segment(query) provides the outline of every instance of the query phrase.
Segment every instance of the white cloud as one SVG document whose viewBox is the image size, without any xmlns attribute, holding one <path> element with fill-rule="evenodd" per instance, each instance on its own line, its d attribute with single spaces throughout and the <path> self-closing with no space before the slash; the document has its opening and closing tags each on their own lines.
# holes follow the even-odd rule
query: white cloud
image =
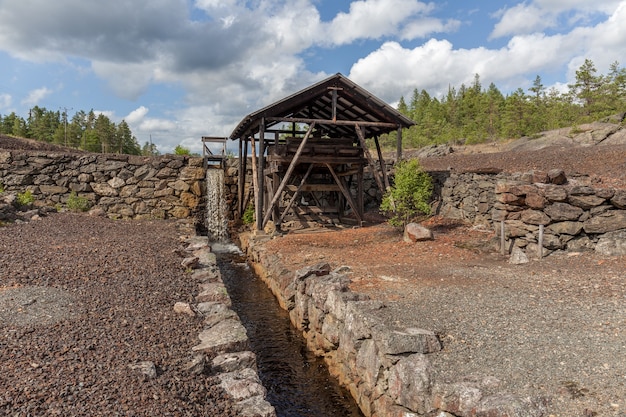
<svg viewBox="0 0 626 417">
<path fill-rule="evenodd" d="M 524 2 L 504 11 L 501 20 L 495 26 L 490 36 L 492 38 L 497 38 L 510 35 L 519 34 L 526 34 L 536 32 L 552 26 L 556 23 L 554 14 L 545 11 L 534 5 L 528 5 Z"/>
<path fill-rule="evenodd" d="M 626 54 L 626 2 L 623 1 L 608 19 L 594 26 L 576 28 L 567 33 L 549 36 L 541 33 L 515 36 L 502 49 L 490 49 L 482 47 L 467 49 L 455 49 L 449 41 L 432 39 L 415 48 L 406 48 L 396 42 L 387 42 L 352 66 L 350 76 L 354 81 L 368 87 L 373 93 L 390 102 L 396 101 L 401 95 L 409 98 L 414 88 L 426 90 L 433 94 L 442 95 L 446 93 L 449 86 L 456 87 L 463 83 L 470 85 L 475 74 L 479 74 L 484 88 L 492 81 L 504 92 L 530 83 L 538 73 L 549 73 L 565 67 L 569 69 L 567 82 L 573 81 L 575 72 L 586 58 L 592 59 L 600 73 L 606 73 L 610 64 Z M 555 84 L 555 88 L 562 89 L 562 84 Z"/>
<path fill-rule="evenodd" d="M 495 26 L 490 36 L 492 39 L 506 36 L 526 34 L 542 31 L 549 28 L 554 29 L 559 28 L 568 30 L 577 24 L 586 24 L 599 14 L 607 16 L 613 14 L 618 7 L 623 4 L 623 0 L 600 0 L 593 2 L 586 0 L 534 0 L 529 3 L 523 2 L 509 8 L 501 9 L 495 16 L 501 19 Z"/>
<path fill-rule="evenodd" d="M 12 96 L 8 94 L 4 93 L 0 95 L 0 109 L 4 110 L 9 108 L 11 106 L 12 102 Z"/>
<path fill-rule="evenodd" d="M 148 113 L 149 109 L 144 106 L 140 106 L 140 107 L 130 112 L 124 119 L 129 125 L 132 124 L 139 124 L 145 117 Z"/>
<path fill-rule="evenodd" d="M 42 87 L 31 91 L 28 93 L 27 97 L 22 100 L 22 104 L 29 106 L 34 106 L 39 104 L 42 100 L 53 92 L 53 91 L 46 87 Z"/>
</svg>

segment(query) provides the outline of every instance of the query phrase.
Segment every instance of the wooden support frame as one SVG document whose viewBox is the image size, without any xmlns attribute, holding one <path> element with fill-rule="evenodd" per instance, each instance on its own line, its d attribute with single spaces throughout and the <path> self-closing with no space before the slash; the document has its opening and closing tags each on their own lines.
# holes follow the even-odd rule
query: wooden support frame
<svg viewBox="0 0 626 417">
<path fill-rule="evenodd" d="M 283 178 L 266 211 L 261 225 L 257 225 L 262 230 L 267 223 L 275 205 L 276 205 L 285 186 L 288 182 L 301 154 L 308 139 L 313 131 L 316 124 L 313 121 L 310 126 L 299 146 Z"/>
<path fill-rule="evenodd" d="M 343 181 L 337 174 L 330 163 L 325 163 L 326 166 L 335 180 L 337 184 L 340 188 L 342 193 L 351 207 L 360 226 L 362 223 L 362 215 L 359 211 L 359 209 L 352 196 L 350 192 L 346 187 Z"/>
<path fill-rule="evenodd" d="M 299 193 L 302 188 L 306 182 L 306 181 L 312 170 L 313 166 L 313 164 L 309 164 L 309 166 L 300 183 L 287 205 L 279 219 L 279 225 L 284 219 L 284 218 L 291 208 L 296 200 Z"/>
<path fill-rule="evenodd" d="M 382 194 L 384 194 L 386 190 L 383 185 L 383 183 L 374 160 L 371 155 L 367 146 L 363 132 L 359 124 L 355 124 L 355 128 L 360 144 L 363 149 L 369 164 L 371 167 L 374 178 Z"/>
</svg>

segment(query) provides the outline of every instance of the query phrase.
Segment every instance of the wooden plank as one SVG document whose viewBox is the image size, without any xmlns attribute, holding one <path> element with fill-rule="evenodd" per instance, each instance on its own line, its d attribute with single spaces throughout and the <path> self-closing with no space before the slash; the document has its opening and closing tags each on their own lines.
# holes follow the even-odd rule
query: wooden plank
<svg viewBox="0 0 626 417">
<path fill-rule="evenodd" d="M 301 186 L 291 185 L 287 185 L 285 188 L 290 191 L 318 192 L 324 192 L 341 191 L 338 185 L 334 184 L 304 184 Z"/>
<path fill-rule="evenodd" d="M 310 123 L 338 125 L 345 126 L 354 126 L 359 125 L 363 126 L 382 127 L 393 128 L 397 127 L 397 123 L 375 122 L 359 121 L 337 120 L 335 121 L 327 119 L 318 119 L 300 118 L 278 117 L 269 117 L 265 119 L 268 121 L 286 122 L 305 123 L 310 124 Z"/>
<path fill-rule="evenodd" d="M 305 214 L 309 213 L 318 214 L 324 214 L 337 213 L 338 211 L 336 207 L 330 207 L 308 206 L 296 206 L 292 209 L 298 214 Z"/>
<path fill-rule="evenodd" d="M 271 214 L 272 209 L 277 202 L 285 186 L 288 182 L 293 171 L 295 167 L 298 163 L 298 160 L 306 143 L 315 126 L 315 121 L 310 126 L 299 148 L 290 164 L 284 177 L 275 194 L 263 219 L 261 230 L 265 226 Z"/>
<path fill-rule="evenodd" d="M 326 164 L 326 165 L 337 183 L 341 189 L 342 193 L 348 202 L 352 209 L 359 222 L 363 221 L 362 220 L 362 216 L 358 209 L 356 204 L 349 191 L 345 187 L 341 178 L 337 176 L 337 175 L 333 168 L 330 164 Z"/>
<path fill-rule="evenodd" d="M 283 220 L 288 211 L 289 211 L 296 200 L 299 193 L 300 189 L 305 183 L 308 177 L 312 170 L 314 164 L 310 164 L 298 187 L 296 187 L 295 191 L 292 197 L 288 203 L 281 216 L 280 217 L 279 223 L 282 223 Z"/>
</svg>

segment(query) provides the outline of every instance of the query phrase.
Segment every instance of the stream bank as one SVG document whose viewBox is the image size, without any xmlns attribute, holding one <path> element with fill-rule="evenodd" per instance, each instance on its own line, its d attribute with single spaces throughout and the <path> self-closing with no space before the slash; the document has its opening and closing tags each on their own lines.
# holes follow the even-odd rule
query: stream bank
<svg viewBox="0 0 626 417">
<path fill-rule="evenodd" d="M 401 308 L 393 302 L 373 300 L 363 294 L 349 291 L 348 267 L 334 268 L 323 262 L 295 270 L 293 265 L 284 264 L 279 252 L 266 250 L 264 244 L 270 240 L 269 236 L 245 233 L 240 235 L 241 244 L 256 272 L 276 296 L 281 307 L 288 312 L 293 325 L 302 332 L 311 351 L 324 359 L 332 375 L 348 389 L 365 415 L 374 417 L 449 416 L 515 416 L 538 417 L 547 415 L 543 398 L 520 397 L 499 391 L 493 378 L 476 376 L 473 380 L 440 380 L 435 378 L 434 358 L 444 347 L 439 336 L 429 329 L 421 329 L 410 308 Z"/>
</svg>

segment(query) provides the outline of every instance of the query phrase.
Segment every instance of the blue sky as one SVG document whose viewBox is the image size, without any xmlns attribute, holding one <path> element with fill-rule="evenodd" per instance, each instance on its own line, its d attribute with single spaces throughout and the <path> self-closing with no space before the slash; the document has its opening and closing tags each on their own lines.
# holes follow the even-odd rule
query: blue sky
<svg viewBox="0 0 626 417">
<path fill-rule="evenodd" d="M 593 61 L 599 73 L 607 73 L 611 63 L 618 61 L 623 68 L 626 61 L 626 0 L 456 0 L 427 2 L 412 0 L 177 0 L 109 0 L 105 3 L 89 0 L 0 0 L 0 115 L 14 111 L 24 118 L 35 104 L 50 110 L 68 109 L 70 116 L 79 110 L 102 112 L 118 123 L 124 118 L 141 144 L 151 139 L 164 154 L 179 144 L 200 152 L 202 135 L 228 136 L 236 124 L 247 114 L 339 71 L 387 102 L 395 104 L 401 96 L 410 97 L 414 89 L 424 89 L 434 96 L 443 95 L 449 86 L 470 85 L 477 73 L 485 89 L 492 81 L 505 94 L 520 87 L 528 89 L 538 74 L 547 88 L 565 89 L 586 57 Z"/>
</svg>

